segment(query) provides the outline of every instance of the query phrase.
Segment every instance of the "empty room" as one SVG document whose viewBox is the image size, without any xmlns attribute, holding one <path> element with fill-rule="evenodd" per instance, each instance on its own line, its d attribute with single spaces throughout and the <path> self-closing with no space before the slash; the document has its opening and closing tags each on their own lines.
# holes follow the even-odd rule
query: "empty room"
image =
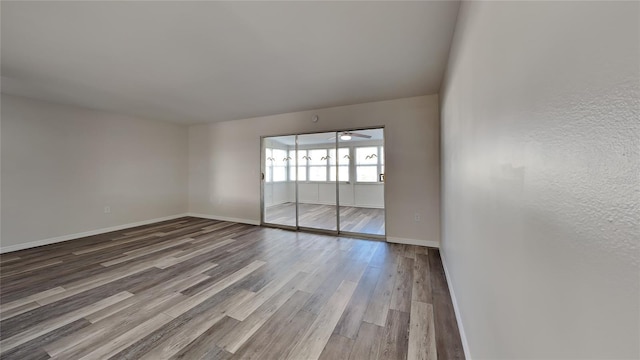
<svg viewBox="0 0 640 360">
<path fill-rule="evenodd" d="M 640 359 L 640 1 L 5 1 L 0 4 L 0 360 L 101 359 L 445 360 L 453 359 Z"/>
</svg>

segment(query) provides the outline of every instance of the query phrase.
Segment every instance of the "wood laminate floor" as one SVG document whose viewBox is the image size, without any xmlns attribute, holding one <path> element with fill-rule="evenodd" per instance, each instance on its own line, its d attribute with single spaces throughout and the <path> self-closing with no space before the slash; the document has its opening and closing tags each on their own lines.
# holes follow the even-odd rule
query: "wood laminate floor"
<svg viewBox="0 0 640 360">
<path fill-rule="evenodd" d="M 438 249 L 302 233 L 196 218 L 181 218 L 164 222 L 1 255 L 0 290 L 0 359 L 314 359 L 458 359 L 464 356 Z"/>
<path fill-rule="evenodd" d="M 340 206 L 340 230 L 350 232 L 368 234 L 381 235 L 385 234 L 385 209 Z M 337 226 L 336 205 L 307 204 L 301 203 L 299 206 L 299 225 L 303 227 L 331 230 L 336 230 Z M 285 203 L 272 206 L 266 208 L 265 215 L 265 222 L 275 224 L 292 226 L 296 226 L 295 213 L 296 215 L 295 203 Z"/>
</svg>

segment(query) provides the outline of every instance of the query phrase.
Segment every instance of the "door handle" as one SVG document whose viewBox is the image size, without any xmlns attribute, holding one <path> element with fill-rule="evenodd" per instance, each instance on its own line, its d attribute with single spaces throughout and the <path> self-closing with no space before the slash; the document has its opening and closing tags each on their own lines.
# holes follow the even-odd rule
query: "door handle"
<svg viewBox="0 0 640 360">
<path fill-rule="evenodd" d="M 261 174 L 261 180 L 264 181 L 265 179 L 265 175 L 263 171 Z"/>
<path fill-rule="evenodd" d="M 385 180 L 385 176 L 382 172 L 380 175 L 379 173 L 379 182 L 384 182 Z"/>
</svg>

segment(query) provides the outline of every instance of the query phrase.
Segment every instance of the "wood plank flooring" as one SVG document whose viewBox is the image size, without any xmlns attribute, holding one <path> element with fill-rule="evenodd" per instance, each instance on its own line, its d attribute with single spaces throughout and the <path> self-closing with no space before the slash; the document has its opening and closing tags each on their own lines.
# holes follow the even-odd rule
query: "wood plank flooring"
<svg viewBox="0 0 640 360">
<path fill-rule="evenodd" d="M 385 235 L 385 209 L 340 206 L 340 231 L 378 235 Z M 299 204 L 299 226 L 304 227 L 329 230 L 336 230 L 337 226 L 336 211 L 336 207 L 332 205 L 310 204 Z M 273 224 L 296 226 L 296 221 L 295 216 L 296 212 L 294 203 L 285 203 L 272 206 L 266 208 L 265 213 L 265 222 Z"/>
<path fill-rule="evenodd" d="M 303 233 L 205 219 L 185 217 L 178 219 L 6 254 L 0 255 L 0 359 L 402 359 L 464 359 L 457 326 L 439 254 L 437 249 Z"/>
</svg>

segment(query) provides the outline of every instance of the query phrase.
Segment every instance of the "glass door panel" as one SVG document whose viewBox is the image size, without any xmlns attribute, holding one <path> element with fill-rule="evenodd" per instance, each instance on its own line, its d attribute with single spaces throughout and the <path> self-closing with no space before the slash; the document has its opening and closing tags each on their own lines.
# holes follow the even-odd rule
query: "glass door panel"
<svg viewBox="0 0 640 360">
<path fill-rule="evenodd" d="M 297 226 L 296 222 L 295 171 L 296 164 L 295 135 L 290 136 L 284 136 L 263 138 L 262 144 L 263 180 L 263 222 L 265 223 L 293 227 Z"/>
<path fill-rule="evenodd" d="M 340 232 L 355 233 L 379 236 L 385 236 L 384 170 L 384 129 L 358 130 L 338 133 L 338 151 L 344 151 L 338 159 L 338 169 L 340 216 Z"/>
<path fill-rule="evenodd" d="M 297 168 L 298 179 L 297 183 L 298 199 L 298 227 L 333 231 L 337 231 L 336 195 L 337 197 L 335 174 L 333 179 L 330 170 L 331 159 L 335 159 L 336 137 L 336 132 L 321 133 L 298 135 L 297 143 L 298 147 Z"/>
</svg>

